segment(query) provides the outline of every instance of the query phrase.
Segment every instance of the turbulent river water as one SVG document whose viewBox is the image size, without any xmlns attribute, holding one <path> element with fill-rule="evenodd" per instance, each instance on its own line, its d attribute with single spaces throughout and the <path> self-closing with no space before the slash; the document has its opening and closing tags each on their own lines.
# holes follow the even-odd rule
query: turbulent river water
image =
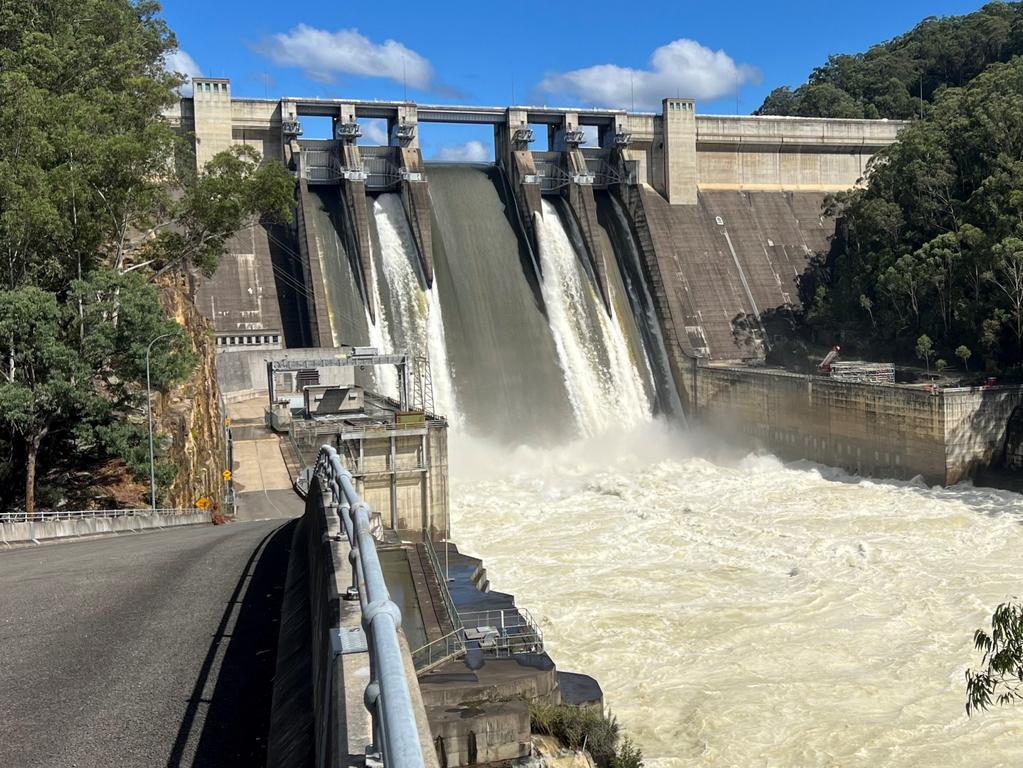
<svg viewBox="0 0 1023 768">
<path fill-rule="evenodd" d="M 644 751 L 648 766 L 864 766 L 1023 766 L 1023 707 L 964 716 L 964 670 L 978 663 L 971 634 L 988 620 L 994 606 L 1020 592 L 1023 496 L 990 490 L 864 480 L 811 464 L 784 464 L 771 456 L 737 455 L 698 433 L 672 430 L 650 413 L 679 413 L 666 355 L 627 218 L 613 199 L 600 199 L 606 243 L 617 259 L 606 263 L 610 306 L 605 312 L 569 212 L 546 200 L 537 223 L 539 271 L 517 227 L 501 175 L 492 167 L 434 166 L 430 169 L 436 279 L 426 290 L 399 196 L 382 194 L 372 202 L 374 247 L 368 283 L 378 314 L 361 311 L 360 278 L 346 247 L 339 199 L 313 194 L 306 200 L 326 276 L 334 340 L 430 356 L 438 411 L 449 416 L 453 537 L 464 551 L 483 557 L 495 588 L 509 592 L 543 624 L 548 649 L 562 669 L 591 673 L 604 686 L 606 702 Z M 392 392 L 397 381 L 384 371 L 377 386 Z"/>
<path fill-rule="evenodd" d="M 454 435 L 452 441 L 453 537 L 464 551 L 483 557 L 495 589 L 512 592 L 544 627 L 547 646 L 560 668 L 589 673 L 601 682 L 610 708 L 642 747 L 649 766 L 1023 766 L 1023 710 L 1011 708 L 965 717 L 964 670 L 980 660 L 972 649 L 972 631 L 986 623 L 995 605 L 1020 591 L 1023 496 L 967 486 L 934 490 L 919 484 L 864 480 L 815 464 L 784 464 L 770 456 L 732 454 L 708 440 L 654 424 L 553 449 L 504 448 Z"/>
</svg>

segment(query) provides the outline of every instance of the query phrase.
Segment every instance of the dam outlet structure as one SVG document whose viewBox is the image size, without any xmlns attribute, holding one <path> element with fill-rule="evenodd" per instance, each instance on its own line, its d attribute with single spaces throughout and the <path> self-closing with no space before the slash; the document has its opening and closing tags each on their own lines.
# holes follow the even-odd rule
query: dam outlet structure
<svg viewBox="0 0 1023 768">
<path fill-rule="evenodd" d="M 198 168 L 218 151 L 241 143 L 289 166 L 296 179 L 296 218 L 291 229 L 256 226 L 238 234 L 215 276 L 199 290 L 198 302 L 215 326 L 225 390 L 244 390 L 258 385 L 260 355 L 276 349 L 361 345 L 428 356 L 442 410 L 471 434 L 517 443 L 561 442 L 666 415 L 790 457 L 828 462 L 866 474 L 952 484 L 1006 460 L 1009 418 L 1020 403 L 1019 388 L 927 392 L 844 382 L 769 369 L 764 362 L 799 306 L 799 281 L 814 257 L 827 254 L 836 223 L 821 212 L 825 196 L 860 184 L 874 155 L 898 139 L 900 121 L 701 115 L 690 98 L 664 98 L 659 113 L 569 107 L 429 105 L 412 102 L 306 98 L 234 99 L 227 78 L 197 78 L 194 93 L 167 113 L 168 120 L 193 137 Z M 422 157 L 420 133 L 436 123 L 482 124 L 493 129 L 494 163 L 433 163 Z M 330 138 L 302 138 L 304 118 L 330 118 Z M 364 120 L 384 120 L 387 144 L 369 144 L 360 131 Z M 898 402 L 913 415 L 892 428 L 880 404 Z M 394 381 L 381 380 L 380 389 L 393 392 Z"/>
<path fill-rule="evenodd" d="M 826 195 L 858 185 L 874 155 L 898 139 L 901 122 L 702 115 L 690 99 L 664 99 L 658 113 L 525 106 L 487 107 L 341 99 L 235 99 L 226 79 L 196 78 L 194 93 L 167 116 L 195 140 L 198 167 L 220 150 L 242 143 L 288 165 L 295 177 L 296 213 L 291 228 L 245 230 L 197 299 L 216 327 L 219 379 L 228 399 L 261 390 L 267 359 L 308 378 L 302 355 L 328 360 L 365 346 L 429 362 L 438 412 L 414 425 L 387 394 L 367 397 L 376 420 L 339 437 L 362 478 L 361 494 L 381 515 L 381 533 L 422 527 L 423 499 L 447 500 L 448 485 L 429 485 L 451 470 L 450 509 L 422 541 L 396 543 L 388 589 L 403 616 L 404 656 L 414 673 L 435 746 L 423 755 L 447 766 L 483 762 L 483 734 L 494 735 L 493 757 L 529 730 L 524 706 L 496 700 L 484 717 L 470 704 L 508 682 L 528 699 L 554 702 L 572 688 L 549 660 L 518 663 L 539 647 L 599 677 L 610 704 L 653 768 L 713 764 L 957 765 L 949 740 L 996 766 L 1021 763 L 1017 723 L 994 713 L 986 729 L 975 729 L 961 716 L 961 680 L 971 632 L 1011 588 L 1012 564 L 1019 548 L 1020 497 L 956 482 L 994 464 L 1019 467 L 1022 404 L 1020 387 L 932 388 L 857 382 L 774 369 L 765 364 L 785 320 L 799 307 L 798 280 L 815 256 L 827 254 L 836 223 L 821 213 Z M 494 132 L 495 162 L 456 164 L 424 161 L 418 140 L 431 123 L 488 125 Z M 302 545 L 344 563 L 338 516 L 313 509 Z M 401 379 L 354 364 L 345 386 L 401 392 Z M 473 652 L 495 637 L 486 627 L 504 629 L 487 665 L 512 676 L 500 683 L 476 674 Z M 460 634 L 443 598 L 417 612 L 415 594 L 440 594 L 446 579 L 456 612 L 465 611 L 473 638 Z M 377 147 L 360 136 L 360 120 L 385 120 L 387 144 Z M 302 138 L 306 118 L 330 118 L 329 139 Z M 330 620 L 347 607 L 335 579 L 325 583 Z M 450 456 L 431 441 L 446 414 L 453 433 Z M 449 542 L 452 528 L 464 549 L 486 556 L 492 574 Z M 348 712 L 365 712 L 362 687 L 354 685 Z M 489 586 L 511 584 L 529 612 Z M 515 645 L 511 637 L 526 638 L 511 662 L 497 653 Z M 722 433 L 742 448 L 718 444 L 706 432 Z M 356 432 L 374 447 L 352 447 Z M 766 447 L 780 458 L 746 451 Z"/>
</svg>

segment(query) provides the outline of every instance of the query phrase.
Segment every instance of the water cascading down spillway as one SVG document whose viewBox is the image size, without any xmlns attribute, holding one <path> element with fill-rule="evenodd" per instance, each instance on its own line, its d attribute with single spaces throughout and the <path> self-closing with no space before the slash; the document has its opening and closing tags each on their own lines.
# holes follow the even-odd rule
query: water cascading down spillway
<svg viewBox="0 0 1023 768">
<path fill-rule="evenodd" d="M 368 288 L 378 312 L 374 321 L 365 310 L 359 319 L 364 331 L 341 338 L 348 343 L 367 343 L 386 353 L 401 352 L 430 359 L 436 411 L 448 417 L 454 428 L 515 443 L 551 443 L 650 421 L 655 388 L 644 334 L 638 331 L 630 306 L 631 283 L 613 263 L 609 270 L 610 312 L 605 308 L 594 285 L 584 248 L 563 219 L 572 213 L 546 201 L 537 223 L 542 277 L 537 273 L 509 204 L 497 168 L 480 166 L 435 166 L 430 168 L 435 270 L 434 286 L 426 290 L 415 243 L 399 195 L 383 193 L 372 200 L 371 240 L 373 245 Z M 376 374 L 376 386 L 387 395 L 397 396 L 397 383 L 394 369 L 383 366 Z"/>
<path fill-rule="evenodd" d="M 371 287 L 378 310 L 375 324 L 367 315 L 370 344 L 385 353 L 406 352 L 415 357 L 425 357 L 430 360 L 436 409 L 456 425 L 460 423 L 448 361 L 441 306 L 436 285 L 425 291 L 414 242 L 399 195 L 389 193 L 378 196 L 373 202 L 372 211 L 377 240 L 370 271 Z M 396 370 L 388 366 L 379 371 L 381 389 L 390 396 L 397 396 Z"/>
<path fill-rule="evenodd" d="M 581 435 L 591 436 L 615 427 L 628 427 L 650 420 L 651 410 L 637 358 L 643 351 L 631 349 L 613 300 L 610 313 L 606 312 L 553 203 L 544 199 L 542 216 L 536 217 L 542 275 L 542 291 L 566 386 Z"/>
<path fill-rule="evenodd" d="M 557 353 L 549 327 L 537 275 L 499 169 L 492 165 L 434 164 L 428 165 L 436 288 L 442 306 L 447 352 L 457 390 L 458 404 L 468 430 L 477 436 L 491 438 L 506 444 L 555 441 L 575 433 L 575 417 L 567 396 Z"/>
<path fill-rule="evenodd" d="M 598 212 L 611 249 L 615 253 L 624 291 L 628 297 L 631 310 L 649 365 L 657 413 L 685 422 L 685 415 L 673 374 L 668 347 L 661 328 L 654 300 L 647 282 L 640 252 L 628 215 L 615 195 L 605 192 L 597 196 Z"/>
</svg>

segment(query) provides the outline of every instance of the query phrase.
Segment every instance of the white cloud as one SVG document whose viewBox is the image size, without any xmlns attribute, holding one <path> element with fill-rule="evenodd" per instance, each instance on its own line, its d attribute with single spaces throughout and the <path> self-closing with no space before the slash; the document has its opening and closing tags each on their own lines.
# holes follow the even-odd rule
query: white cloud
<svg viewBox="0 0 1023 768">
<path fill-rule="evenodd" d="M 197 62 L 186 52 L 180 49 L 177 49 L 164 55 L 164 62 L 166 70 L 186 76 L 186 80 L 179 90 L 183 96 L 192 96 L 192 90 L 191 79 L 194 77 L 202 77 L 203 74 Z"/>
<path fill-rule="evenodd" d="M 656 109 L 663 98 L 679 96 L 703 100 L 712 100 L 734 92 L 738 85 L 759 80 L 759 72 L 753 67 L 738 64 L 722 50 L 714 51 L 693 40 L 679 39 L 655 50 L 651 56 L 649 69 L 636 69 L 605 64 L 564 72 L 549 72 L 537 87 L 542 92 L 570 97 L 586 104 L 630 109 L 634 98 L 637 109 Z"/>
<path fill-rule="evenodd" d="M 582 146 L 594 148 L 599 147 L 599 131 L 597 126 L 583 125 L 578 127 L 583 131 L 585 139 Z"/>
<path fill-rule="evenodd" d="M 434 76 L 433 67 L 426 58 L 397 41 L 386 40 L 378 45 L 354 29 L 343 29 L 332 32 L 300 24 L 288 32 L 273 35 L 257 46 L 257 50 L 279 65 L 302 68 L 311 79 L 331 83 L 338 74 L 388 78 L 398 83 L 407 82 L 408 86 L 419 89 L 430 89 Z"/>
<path fill-rule="evenodd" d="M 489 149 L 479 140 L 470 140 L 463 144 L 441 147 L 436 156 L 436 160 L 448 162 L 486 162 L 491 159 Z"/>
<path fill-rule="evenodd" d="M 364 143 L 371 145 L 380 145 L 385 146 L 389 143 L 386 126 L 386 121 L 382 119 L 363 120 L 360 126 Z"/>
</svg>

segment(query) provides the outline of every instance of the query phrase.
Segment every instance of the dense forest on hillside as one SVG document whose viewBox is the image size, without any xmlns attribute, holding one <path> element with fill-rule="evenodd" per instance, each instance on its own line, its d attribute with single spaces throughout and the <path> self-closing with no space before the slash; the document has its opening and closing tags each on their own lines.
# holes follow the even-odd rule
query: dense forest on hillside
<svg viewBox="0 0 1023 768">
<path fill-rule="evenodd" d="M 781 98 L 777 90 L 765 103 L 761 113 L 793 112 L 797 114 L 906 117 L 914 113 L 909 87 L 921 71 L 925 74 L 924 118 L 915 120 L 901 131 L 899 141 L 875 157 L 861 188 L 832 197 L 825 208 L 839 220 L 831 253 L 822 256 L 802 279 L 801 292 L 807 321 L 821 340 L 850 340 L 865 356 L 889 356 L 929 364 L 942 360 L 974 371 L 1019 373 L 1023 347 L 1023 56 L 1023 5 L 997 3 L 964 17 L 925 21 L 908 34 L 856 56 L 836 56 L 813 74 L 809 83 Z"/>
<path fill-rule="evenodd" d="M 85 476 L 105 462 L 119 462 L 125 472 L 149 474 L 145 435 L 145 361 L 148 342 L 166 333 L 170 336 L 152 347 L 153 388 L 164 390 L 187 377 L 194 363 L 185 333 L 162 309 L 157 286 L 160 281 L 214 270 L 228 237 L 254 216 L 289 218 L 293 183 L 281 164 L 260 165 L 251 151 L 222 152 L 198 175 L 192 159 L 174 163 L 188 145 L 161 115 L 177 99 L 182 77 L 166 70 L 165 56 L 177 46 L 155 3 L 144 0 L 13 0 L 0 7 L 0 507 L 23 503 L 31 514 L 38 486 L 41 505 L 62 505 L 73 476 Z M 166 461 L 156 466 L 162 487 L 168 485 L 176 469 Z"/>
<path fill-rule="evenodd" d="M 943 88 L 964 86 L 993 63 L 1004 62 L 1023 53 L 1023 4 L 996 2 L 965 16 L 925 19 L 909 32 L 894 39 L 874 46 L 864 53 L 832 55 L 823 66 L 814 70 L 806 83 L 795 89 L 780 87 L 772 91 L 755 114 L 851 118 L 877 118 L 906 119 L 920 116 L 921 108 L 934 101 Z"/>
</svg>

